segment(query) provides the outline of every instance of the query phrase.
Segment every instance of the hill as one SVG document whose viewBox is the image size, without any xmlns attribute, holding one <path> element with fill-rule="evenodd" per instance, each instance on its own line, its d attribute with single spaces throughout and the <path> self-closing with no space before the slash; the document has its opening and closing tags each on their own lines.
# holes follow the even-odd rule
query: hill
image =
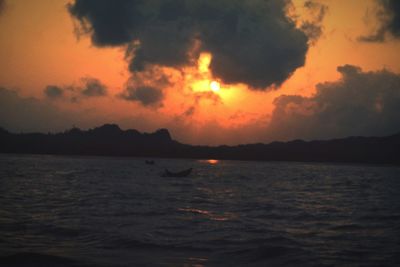
<svg viewBox="0 0 400 267">
<path fill-rule="evenodd" d="M 161 129 L 153 133 L 141 133 L 135 130 L 121 130 L 116 124 L 106 124 L 106 125 L 85 131 L 75 128 L 57 134 L 29 133 L 14 134 L 0 128 L 0 153 L 9 153 L 69 155 L 125 156 L 138 157 L 192 158 L 205 158 L 239 160 L 288 161 L 331 162 L 390 164 L 400 164 L 400 134 L 384 137 L 351 137 L 339 139 L 320 141 L 307 141 L 298 140 L 287 142 L 275 142 L 268 144 L 253 144 L 234 146 L 220 146 L 216 147 L 204 146 L 197 146 L 182 144 L 172 139 L 167 129 Z"/>
</svg>

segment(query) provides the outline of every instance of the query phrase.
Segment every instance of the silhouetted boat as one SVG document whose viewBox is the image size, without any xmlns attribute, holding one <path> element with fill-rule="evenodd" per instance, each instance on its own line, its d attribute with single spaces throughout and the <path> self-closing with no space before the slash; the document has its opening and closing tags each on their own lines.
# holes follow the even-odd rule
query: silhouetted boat
<svg viewBox="0 0 400 267">
<path fill-rule="evenodd" d="M 167 169 L 166 168 L 162 176 L 165 177 L 186 177 L 190 175 L 192 171 L 192 168 L 189 168 L 189 169 L 178 172 L 172 172 Z"/>
<path fill-rule="evenodd" d="M 154 160 L 147 160 L 144 162 L 148 165 L 154 165 L 155 164 Z"/>
</svg>

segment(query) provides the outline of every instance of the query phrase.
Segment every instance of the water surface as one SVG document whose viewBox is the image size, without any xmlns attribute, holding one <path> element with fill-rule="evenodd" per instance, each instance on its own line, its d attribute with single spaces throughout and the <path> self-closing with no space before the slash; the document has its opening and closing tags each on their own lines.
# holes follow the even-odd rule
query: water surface
<svg viewBox="0 0 400 267">
<path fill-rule="evenodd" d="M 400 167 L 307 163 L 176 160 L 155 159 L 155 165 L 146 165 L 143 159 L 121 158 L 0 155 L 0 265 L 13 266 L 383 266 L 400 265 Z M 192 175 L 186 178 L 169 178 L 159 176 L 163 169 L 179 170 L 194 167 Z"/>
</svg>

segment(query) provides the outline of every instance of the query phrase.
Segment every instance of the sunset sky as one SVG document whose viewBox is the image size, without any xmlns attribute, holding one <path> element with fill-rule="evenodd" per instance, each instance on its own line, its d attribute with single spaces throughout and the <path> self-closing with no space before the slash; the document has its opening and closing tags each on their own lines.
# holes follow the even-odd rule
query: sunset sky
<svg viewBox="0 0 400 267">
<path fill-rule="evenodd" d="M 184 143 L 216 145 L 280 141 L 296 139 L 325 139 L 359 135 L 388 135 L 400 132 L 400 0 L 313 0 L 309 1 L 259 0 L 130 0 L 109 1 L 105 0 L 0 0 L 0 126 L 12 132 L 54 132 L 63 131 L 74 126 L 85 129 L 116 122 L 122 129 L 131 128 L 147 132 L 167 127 L 174 139 Z"/>
</svg>

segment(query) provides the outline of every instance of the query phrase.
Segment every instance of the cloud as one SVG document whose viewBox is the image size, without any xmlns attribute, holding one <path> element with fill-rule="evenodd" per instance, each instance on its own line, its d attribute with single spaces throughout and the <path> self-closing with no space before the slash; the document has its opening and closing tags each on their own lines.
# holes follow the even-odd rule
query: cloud
<svg viewBox="0 0 400 267">
<path fill-rule="evenodd" d="M 120 123 L 122 120 L 118 116 L 114 117 L 110 117 L 105 110 L 102 110 L 97 107 L 90 106 L 87 102 L 83 106 L 78 103 L 68 106 L 68 103 L 61 103 L 58 101 L 49 101 L 46 99 L 42 99 L 31 97 L 22 97 L 14 90 L 4 88 L 0 86 L 0 127 L 4 128 L 12 132 L 58 132 L 66 130 L 74 125 L 86 129 L 107 123 L 114 122 Z M 64 87 L 64 94 L 72 91 L 65 91 L 69 89 Z M 141 118 L 143 124 L 145 124 L 145 119 Z M 68 99 L 66 95 L 62 99 Z M 141 125 L 138 121 L 139 127 Z"/>
<path fill-rule="evenodd" d="M 219 95 L 212 92 L 193 92 L 189 94 L 185 94 L 187 99 L 192 99 L 193 103 L 182 113 L 182 116 L 190 117 L 194 115 L 196 112 L 199 106 L 201 101 L 208 101 L 213 105 L 221 105 L 224 103 Z M 190 102 L 192 101 L 188 101 L 186 102 Z"/>
<path fill-rule="evenodd" d="M 65 107 L 66 103 L 51 102 L 46 99 L 28 98 L 22 97 L 15 91 L 0 87 L 0 127 L 13 132 L 58 132 L 63 131 L 75 125 L 80 128 L 85 129 L 96 127 L 108 123 L 116 123 L 125 129 L 135 129 L 152 132 L 162 127 L 167 127 L 170 131 L 174 139 L 183 142 L 198 144 L 210 144 L 214 145 L 227 144 L 234 144 L 238 142 L 253 142 L 261 140 L 265 131 L 261 131 L 259 127 L 265 127 L 266 123 L 258 121 L 250 125 L 244 125 L 240 127 L 224 127 L 215 121 L 203 122 L 192 119 L 187 119 L 182 116 L 171 116 L 153 109 L 143 109 L 137 108 L 136 112 L 127 114 L 107 114 L 107 107 L 92 107 L 86 104 L 78 107 L 79 103 Z M 124 103 L 118 103 L 120 106 Z"/>
<path fill-rule="evenodd" d="M 296 95 L 278 97 L 275 101 L 275 107 L 269 127 L 269 140 L 287 140 L 300 138 L 305 139 L 335 138 L 356 135 L 389 135 L 400 131 L 400 75 L 386 70 L 382 70 L 374 72 L 363 72 L 359 67 L 348 65 L 337 67 L 342 76 L 339 81 L 322 83 L 317 85 L 317 93 L 311 97 L 304 97 Z"/>
<path fill-rule="evenodd" d="M 62 97 L 64 93 L 64 89 L 60 87 L 53 85 L 48 85 L 44 90 L 44 94 L 48 97 L 52 99 L 54 99 Z"/>
<path fill-rule="evenodd" d="M 66 85 L 68 86 L 49 85 L 44 89 L 44 93 L 48 98 L 53 99 L 64 99 L 64 100 L 68 98 L 72 103 L 78 103 L 82 98 L 86 99 L 94 97 L 98 97 L 107 95 L 107 87 L 99 80 L 95 78 L 89 77 L 85 77 L 80 79 L 78 85 Z"/>
<path fill-rule="evenodd" d="M 0 87 L 0 127 L 3 127 L 8 130 L 17 132 L 21 131 L 25 132 L 30 131 L 38 131 L 45 132 L 50 131 L 63 130 L 77 122 L 78 116 L 73 116 L 77 114 L 67 114 L 61 111 L 53 105 L 35 98 L 24 98 L 18 95 L 15 91 Z"/>
<path fill-rule="evenodd" d="M 107 87 L 101 83 L 98 79 L 94 78 L 86 77 L 87 78 L 82 78 L 83 84 L 84 82 L 84 87 L 80 89 L 82 95 L 89 97 L 94 97 L 103 96 L 107 95 Z"/>
<path fill-rule="evenodd" d="M 400 1 L 396 0 L 376 0 L 377 4 L 377 8 L 375 11 L 375 16 L 378 21 L 378 26 L 374 33 L 370 35 L 364 36 L 359 37 L 359 40 L 365 42 L 383 42 L 387 40 L 388 36 L 398 39 L 400 38 Z"/>
<path fill-rule="evenodd" d="M 315 43 L 321 36 L 323 32 L 323 20 L 328 10 L 328 6 L 316 1 L 307 0 L 304 4 L 307 13 L 309 18 L 305 20 L 301 23 L 300 29 L 307 35 L 311 43 Z"/>
<path fill-rule="evenodd" d="M 162 105 L 162 101 L 164 98 L 164 94 L 162 90 L 154 87 L 144 86 L 135 88 L 135 87 L 128 86 L 125 91 L 120 94 L 119 96 L 123 99 L 130 101 L 136 101 L 140 102 L 143 106 L 156 106 L 158 107 Z"/>
<path fill-rule="evenodd" d="M 117 96 L 125 100 L 130 101 L 136 101 L 140 103 L 146 107 L 158 108 L 163 106 L 163 102 L 165 98 L 164 92 L 171 84 L 168 76 L 162 69 L 158 67 L 151 68 L 147 68 L 141 72 L 133 73 L 127 82 L 124 91 L 117 95 Z"/>
<path fill-rule="evenodd" d="M 191 65 L 200 52 L 210 52 L 213 56 L 210 66 L 213 75 L 226 83 L 244 83 L 254 88 L 261 89 L 275 85 L 279 85 L 289 78 L 296 69 L 304 65 L 309 43 L 309 38 L 302 30 L 297 28 L 294 22 L 286 14 L 286 9 L 290 1 L 286 0 L 251 0 L 243 1 L 221 0 L 156 0 L 152 1 L 136 0 L 122 0 L 118 1 L 98 0 L 77 0 L 67 6 L 71 15 L 80 21 L 79 32 L 91 35 L 92 41 L 96 46 L 122 46 L 127 47 L 127 53 L 131 61 L 129 69 L 133 72 L 141 72 L 148 66 L 158 65 L 178 68 L 187 65 Z M 307 31 L 312 28 L 307 26 Z"/>
<path fill-rule="evenodd" d="M 192 98 L 182 106 L 182 113 L 171 119 L 171 115 L 162 113 L 152 109 L 137 109 L 138 113 L 128 115 L 124 114 L 108 114 L 99 107 L 82 109 L 80 105 L 76 109 L 74 104 L 62 109 L 66 103 L 57 107 L 54 102 L 32 98 L 23 98 L 14 91 L 3 88 L 0 89 L 0 127 L 13 131 L 57 131 L 64 130 L 74 124 L 83 127 L 91 127 L 109 122 L 119 123 L 126 127 L 142 130 L 153 130 L 162 126 L 170 129 L 176 139 L 180 141 L 201 144 L 220 144 L 227 143 L 232 144 L 252 142 L 300 139 L 324 139 L 337 138 L 355 135 L 368 136 L 389 135 L 400 131 L 400 75 L 384 69 L 377 71 L 363 71 L 359 66 L 345 65 L 337 68 L 342 77 L 337 81 L 321 83 L 316 86 L 316 92 L 313 96 L 307 97 L 296 95 L 284 95 L 275 99 L 275 108 L 271 116 L 266 115 L 263 119 L 258 115 L 252 120 L 243 124 L 231 125 L 222 125 L 216 121 L 198 121 L 194 115 L 199 101 L 214 101 L 217 106 L 219 99 L 208 98 L 205 94 L 199 94 L 197 98 Z M 137 101 L 148 107 L 154 106 L 158 107 L 162 105 L 164 91 L 156 87 L 132 86 L 125 92 L 124 99 L 132 101 Z M 232 117 L 233 122 L 239 120 L 240 112 Z"/>
</svg>

